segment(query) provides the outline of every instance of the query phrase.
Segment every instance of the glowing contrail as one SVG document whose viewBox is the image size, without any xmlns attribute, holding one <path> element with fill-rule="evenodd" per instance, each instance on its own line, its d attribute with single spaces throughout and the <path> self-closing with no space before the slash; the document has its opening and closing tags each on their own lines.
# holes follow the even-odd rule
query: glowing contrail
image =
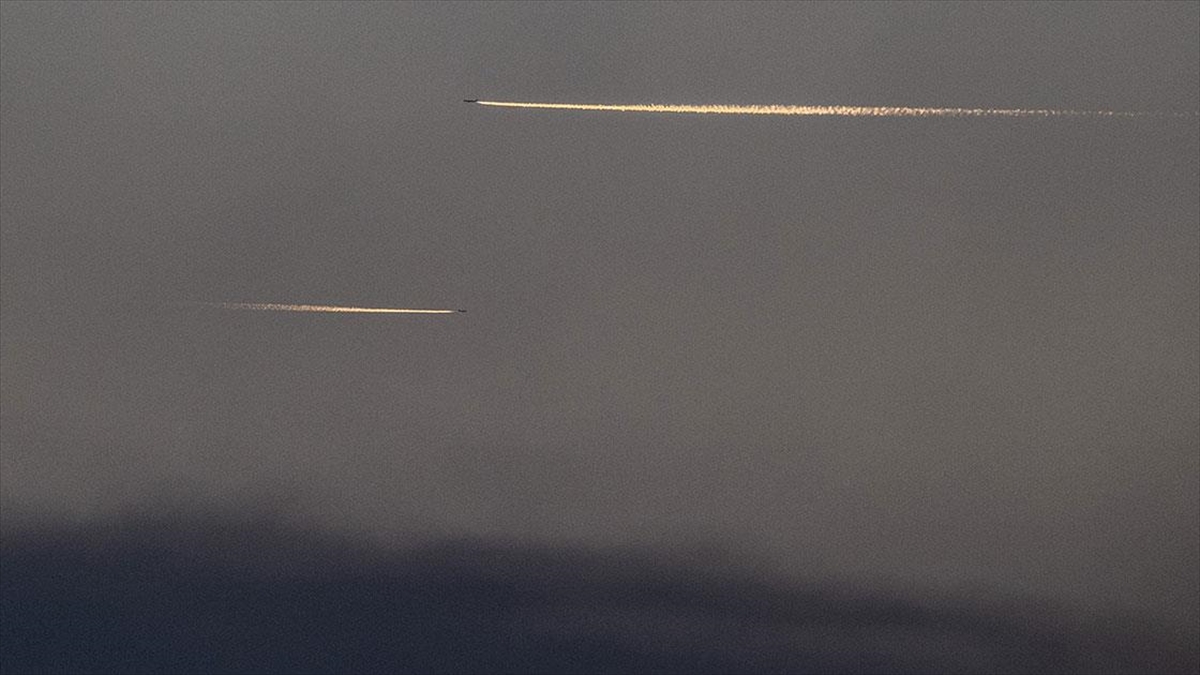
<svg viewBox="0 0 1200 675">
<path fill-rule="evenodd" d="M 591 111 L 694 114 L 864 117 L 1118 117 L 1169 116 L 1190 117 L 1195 115 L 1183 113 L 1153 113 L 1032 109 L 939 108 L 917 107 L 819 106 L 777 105 L 684 105 L 662 104 L 588 104 L 490 101 L 479 100 L 470 102 L 486 106 L 533 109 Z"/>
<path fill-rule="evenodd" d="M 401 308 L 379 308 L 302 304 L 263 303 L 220 302 L 199 302 L 190 304 L 221 309 L 238 310 L 271 311 L 321 313 L 357 313 L 380 314 L 443 314 L 466 313 L 461 309 L 423 309 Z"/>
</svg>

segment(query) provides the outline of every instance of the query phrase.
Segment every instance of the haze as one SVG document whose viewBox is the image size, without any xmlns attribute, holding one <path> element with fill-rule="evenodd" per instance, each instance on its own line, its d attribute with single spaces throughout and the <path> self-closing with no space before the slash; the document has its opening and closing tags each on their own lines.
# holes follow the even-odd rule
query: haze
<svg viewBox="0 0 1200 675">
<path fill-rule="evenodd" d="M 1200 637 L 1200 197 L 1200 145 L 1196 119 L 926 119 L 635 115 L 484 109 L 461 100 L 707 103 L 1192 112 L 1200 110 L 1200 3 L 461 4 L 7 3 L 0 4 L 0 382 L 0 480 L 6 517 L 84 519 L 182 504 L 202 509 L 269 509 L 331 530 L 401 542 L 470 535 L 492 540 L 693 550 L 798 578 L 837 578 L 933 593 L 978 589 L 1144 611 Z M 470 309 L 448 319 L 196 310 L 177 305 L 195 301 Z"/>
</svg>

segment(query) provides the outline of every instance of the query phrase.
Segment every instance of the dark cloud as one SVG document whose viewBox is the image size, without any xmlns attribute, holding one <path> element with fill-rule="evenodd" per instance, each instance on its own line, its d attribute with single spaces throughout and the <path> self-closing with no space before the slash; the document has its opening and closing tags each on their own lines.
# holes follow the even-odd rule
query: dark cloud
<svg viewBox="0 0 1200 675">
<path fill-rule="evenodd" d="M 1055 607 L 965 597 L 931 600 L 861 588 L 786 584 L 726 566 L 690 561 L 649 549 L 604 550 L 469 540 L 447 541 L 391 550 L 290 525 L 272 517 L 216 516 L 179 511 L 147 517 L 127 517 L 72 525 L 8 527 L 2 547 L 0 672 L 239 672 L 470 672 L 807 673 L 868 672 L 1143 673 L 1194 672 L 1198 654 L 1135 616 L 1074 617 Z"/>
</svg>

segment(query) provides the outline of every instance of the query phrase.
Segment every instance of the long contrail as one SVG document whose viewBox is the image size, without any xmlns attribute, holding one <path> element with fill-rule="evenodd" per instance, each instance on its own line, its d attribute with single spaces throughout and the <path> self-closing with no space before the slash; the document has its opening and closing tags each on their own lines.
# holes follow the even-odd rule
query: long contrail
<svg viewBox="0 0 1200 675">
<path fill-rule="evenodd" d="M 220 309 L 237 310 L 297 312 L 320 313 L 356 313 L 379 314 L 443 314 L 466 313 L 464 309 L 425 309 L 403 308 L 381 308 L 304 304 L 264 303 L 226 302 L 197 302 L 188 304 Z"/>
<path fill-rule="evenodd" d="M 940 108 L 918 107 L 820 106 L 778 105 L 685 105 L 663 104 L 605 104 L 526 102 L 470 100 L 465 102 L 496 107 L 556 110 L 696 114 L 804 116 L 877 117 L 1139 117 L 1195 117 L 1194 113 L 1154 113 L 1033 109 Z"/>
</svg>

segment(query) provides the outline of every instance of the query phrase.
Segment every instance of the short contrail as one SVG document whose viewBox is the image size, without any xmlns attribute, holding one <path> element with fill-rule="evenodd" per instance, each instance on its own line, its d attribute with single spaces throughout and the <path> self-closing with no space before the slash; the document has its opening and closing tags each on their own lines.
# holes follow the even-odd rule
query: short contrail
<svg viewBox="0 0 1200 675">
<path fill-rule="evenodd" d="M 487 106 L 531 109 L 655 113 L 748 115 L 867 117 L 1116 117 L 1120 118 L 1141 117 L 1195 117 L 1194 113 L 1153 113 L 1032 109 L 937 108 L 919 107 L 819 106 L 775 105 L 684 105 L 662 104 L 597 104 L 518 102 L 471 100 L 466 102 Z"/>
<path fill-rule="evenodd" d="M 423 309 L 401 308 L 377 308 L 304 304 L 262 303 L 227 302 L 197 302 L 188 304 L 220 309 L 237 310 L 271 311 L 321 313 L 357 313 L 380 314 L 443 314 L 466 313 L 464 309 Z"/>
</svg>

